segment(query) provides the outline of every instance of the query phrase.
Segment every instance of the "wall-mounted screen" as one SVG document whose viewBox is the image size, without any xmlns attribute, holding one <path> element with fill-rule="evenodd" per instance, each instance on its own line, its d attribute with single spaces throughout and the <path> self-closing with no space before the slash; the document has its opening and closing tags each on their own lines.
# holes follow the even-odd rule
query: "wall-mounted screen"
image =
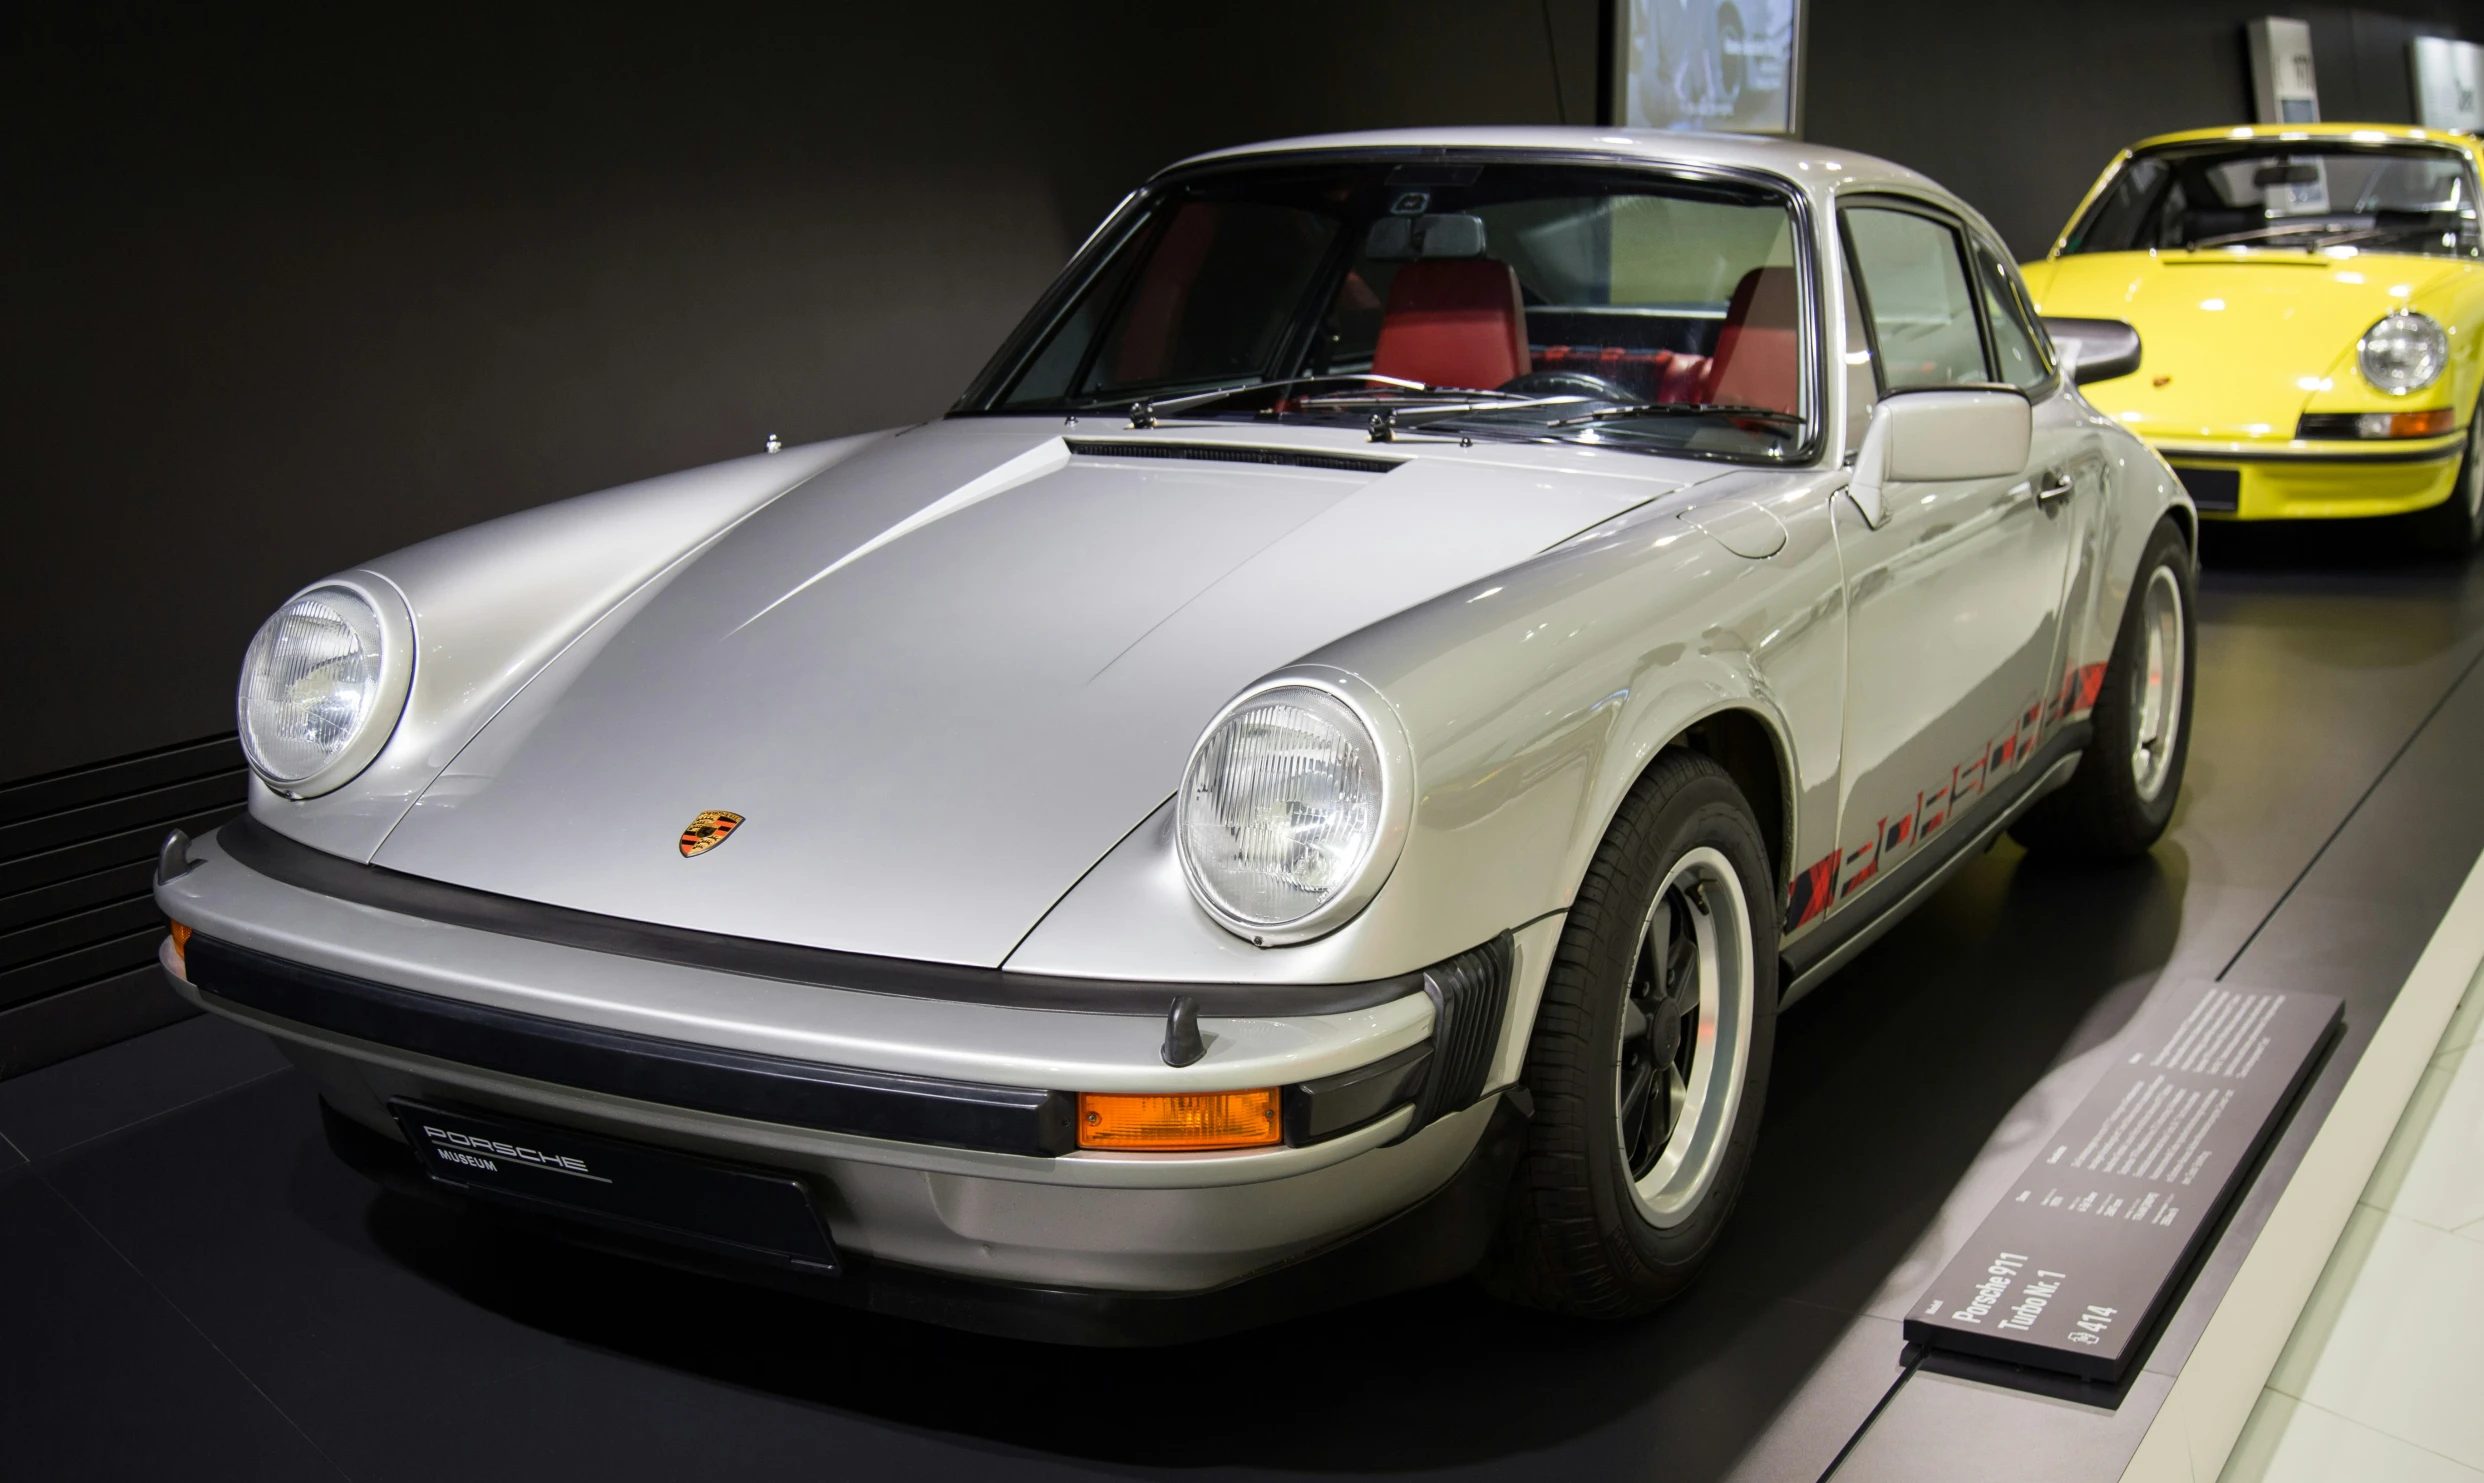
<svg viewBox="0 0 2484 1483">
<path fill-rule="evenodd" d="M 1785 135 L 1795 133 L 1799 69 L 1799 0 L 1623 0 L 1612 8 L 1618 33 L 1611 38 L 1615 105 L 1621 126 Z"/>
</svg>

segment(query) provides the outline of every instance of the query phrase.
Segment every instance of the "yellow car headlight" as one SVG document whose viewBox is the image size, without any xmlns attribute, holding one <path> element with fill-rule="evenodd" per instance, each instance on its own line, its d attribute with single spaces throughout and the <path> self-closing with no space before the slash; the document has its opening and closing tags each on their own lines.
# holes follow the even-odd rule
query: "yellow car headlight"
<svg viewBox="0 0 2484 1483">
<path fill-rule="evenodd" d="M 2442 327 L 2430 317 L 2414 311 L 2401 310 L 2390 313 L 2368 329 L 2356 347 L 2362 376 L 2373 386 L 2392 395 L 2402 395 L 2426 388 L 2438 379 L 2448 362 L 2448 339 Z"/>
</svg>

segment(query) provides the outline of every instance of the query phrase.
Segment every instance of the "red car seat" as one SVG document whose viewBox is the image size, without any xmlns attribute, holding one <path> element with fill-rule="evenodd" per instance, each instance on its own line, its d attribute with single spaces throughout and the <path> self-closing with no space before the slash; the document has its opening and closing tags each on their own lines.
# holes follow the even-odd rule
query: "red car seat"
<svg viewBox="0 0 2484 1483">
<path fill-rule="evenodd" d="M 1662 403 L 1696 402 L 1705 399 L 1703 393 L 1713 365 L 1710 357 L 1677 352 L 1667 352 L 1657 377 L 1652 400 Z"/>
<path fill-rule="evenodd" d="M 1763 407 L 1792 413 L 1799 411 L 1799 317 L 1797 283 L 1792 267 L 1764 267 L 1747 271 L 1736 287 L 1717 343 L 1705 401 Z"/>
<path fill-rule="evenodd" d="M 1481 390 L 1494 389 L 1531 369 L 1522 300 L 1515 271 L 1496 259 L 1422 259 L 1402 265 L 1392 282 L 1371 365 L 1375 373 L 1435 385 Z"/>
</svg>

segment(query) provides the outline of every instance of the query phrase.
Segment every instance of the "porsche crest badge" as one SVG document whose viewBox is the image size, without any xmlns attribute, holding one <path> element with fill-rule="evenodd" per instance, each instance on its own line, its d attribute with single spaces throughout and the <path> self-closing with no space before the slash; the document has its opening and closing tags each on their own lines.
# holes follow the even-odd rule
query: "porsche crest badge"
<svg viewBox="0 0 2484 1483">
<path fill-rule="evenodd" d="M 710 850 L 724 842 L 743 822 L 743 816 L 729 811 L 711 810 L 699 813 L 682 832 L 679 841 L 680 852 L 684 858 L 694 857 Z"/>
</svg>

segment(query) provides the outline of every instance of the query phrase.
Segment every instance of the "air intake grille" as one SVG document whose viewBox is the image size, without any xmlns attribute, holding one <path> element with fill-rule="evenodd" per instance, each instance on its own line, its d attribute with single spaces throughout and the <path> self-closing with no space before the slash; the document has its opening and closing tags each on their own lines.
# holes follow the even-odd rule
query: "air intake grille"
<svg viewBox="0 0 2484 1483">
<path fill-rule="evenodd" d="M 1066 443 L 1073 454 L 1086 457 L 1149 458 L 1291 466 L 1383 475 L 1397 467 L 1401 460 L 1307 451 L 1212 444 L 1197 444 L 1148 441 L 1104 441 L 1072 439 Z"/>
<path fill-rule="evenodd" d="M 1424 971 L 1425 991 L 1433 1000 L 1436 1014 L 1431 1072 L 1418 1104 L 1415 1128 L 1472 1104 L 1480 1094 L 1499 1036 L 1512 964 L 1512 936 L 1504 930 L 1497 938 Z"/>
</svg>

